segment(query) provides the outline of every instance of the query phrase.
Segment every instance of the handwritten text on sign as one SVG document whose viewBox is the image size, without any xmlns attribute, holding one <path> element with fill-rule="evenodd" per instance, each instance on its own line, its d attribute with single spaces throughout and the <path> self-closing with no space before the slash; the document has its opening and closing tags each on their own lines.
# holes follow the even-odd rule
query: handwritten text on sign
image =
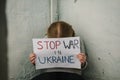
<svg viewBox="0 0 120 80">
<path fill-rule="evenodd" d="M 80 69 L 81 67 L 80 61 L 79 61 L 76 56 L 79 52 L 80 54 L 80 41 L 79 39 L 81 38 L 77 37 L 70 37 L 68 38 L 49 38 L 37 39 L 33 39 L 33 48 L 34 52 L 36 55 L 36 69 L 51 68 L 57 67 L 70 68 L 75 68 Z"/>
</svg>

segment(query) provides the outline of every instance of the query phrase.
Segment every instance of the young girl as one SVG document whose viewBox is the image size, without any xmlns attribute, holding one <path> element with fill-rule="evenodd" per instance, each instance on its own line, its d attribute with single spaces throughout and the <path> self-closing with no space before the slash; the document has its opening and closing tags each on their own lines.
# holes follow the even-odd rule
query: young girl
<svg viewBox="0 0 120 80">
<path fill-rule="evenodd" d="M 79 69 L 61 68 L 53 68 L 41 70 L 42 73 L 31 80 L 84 80 L 81 75 L 81 72 L 86 66 L 87 65 L 85 52 L 83 43 L 81 41 L 80 45 L 81 43 L 80 47 L 81 45 L 81 53 L 80 53 L 77 55 L 76 55 L 80 62 L 81 62 L 81 66 L 82 68 L 81 70 Z M 72 26 L 65 22 L 61 21 L 57 21 L 57 22 L 52 23 L 49 27 L 47 31 L 47 37 L 50 38 L 57 38 L 70 37 L 74 37 L 75 35 L 75 33 L 72 27 Z M 31 53 L 29 56 L 30 62 L 35 65 L 35 60 L 36 56 L 35 53 Z"/>
</svg>

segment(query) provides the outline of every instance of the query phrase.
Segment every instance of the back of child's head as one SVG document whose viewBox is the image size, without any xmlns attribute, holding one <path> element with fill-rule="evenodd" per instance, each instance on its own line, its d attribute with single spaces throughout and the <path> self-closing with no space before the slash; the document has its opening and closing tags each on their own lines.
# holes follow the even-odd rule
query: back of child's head
<svg viewBox="0 0 120 80">
<path fill-rule="evenodd" d="M 54 38 L 67 37 L 74 37 L 75 35 L 75 33 L 71 25 L 63 21 L 56 21 L 58 22 L 53 22 L 49 27 L 47 33 L 48 38 Z"/>
</svg>

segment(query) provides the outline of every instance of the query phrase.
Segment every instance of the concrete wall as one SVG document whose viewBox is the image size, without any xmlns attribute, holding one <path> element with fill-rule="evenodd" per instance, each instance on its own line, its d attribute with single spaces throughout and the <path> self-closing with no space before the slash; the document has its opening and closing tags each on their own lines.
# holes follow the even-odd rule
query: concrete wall
<svg viewBox="0 0 120 80">
<path fill-rule="evenodd" d="M 88 63 L 89 61 L 88 67 L 84 72 L 84 76 L 85 76 L 87 80 L 120 80 L 120 53 L 119 55 L 120 51 L 120 0 L 59 0 L 59 19 L 62 20 L 66 21 L 71 24 L 72 24 L 77 34 L 81 36 L 85 42 L 87 54 L 88 54 Z"/>
<path fill-rule="evenodd" d="M 49 24 L 50 24 L 51 20 L 55 20 L 54 19 L 50 19 L 50 16 L 56 20 L 58 19 L 63 20 L 71 24 L 75 30 L 77 35 L 81 36 L 85 42 L 87 54 L 88 54 L 88 63 L 89 61 L 88 68 L 84 71 L 84 75 L 87 80 L 119 80 L 120 78 L 119 73 L 120 75 L 120 68 L 119 70 L 120 64 L 120 53 L 119 55 L 120 49 L 120 22 L 119 24 L 120 18 L 120 5 L 119 7 L 120 1 L 118 0 L 58 0 L 60 4 L 56 5 L 54 4 L 53 8 L 53 17 L 50 11 L 50 0 L 7 0 L 7 2 L 4 0 L 0 1 L 2 2 L 0 6 L 2 18 L 0 18 L 0 25 L 2 26 L 0 30 L 3 34 L 0 34 L 1 44 L 1 49 L 2 55 L 0 56 L 2 60 L 0 63 L 2 64 L 0 74 L 1 74 L 0 79 L 5 80 L 7 80 L 7 74 L 9 80 L 29 80 L 33 77 L 40 73 L 40 72 L 35 70 L 33 65 L 29 62 L 28 57 L 28 56 L 32 51 L 32 38 L 36 38 L 43 37 Z M 59 8 L 58 9 L 54 7 L 55 6 L 59 6 Z M 59 11 L 59 15 L 55 13 Z M 6 9 L 6 16 L 5 13 L 5 7 Z M 7 34 L 8 32 L 8 36 L 7 38 Z M 8 60 L 7 58 L 8 55 Z"/>
<path fill-rule="evenodd" d="M 8 76 L 9 80 L 28 80 L 39 73 L 39 71 L 36 71 L 34 68 L 34 67 L 29 61 L 28 57 L 30 53 L 31 53 L 33 49 L 32 48 L 32 38 L 39 38 L 44 36 L 48 26 L 50 23 L 50 4 L 49 0 L 7 0 L 6 13 L 7 17 L 8 41 L 8 67 L 9 71 Z"/>
</svg>

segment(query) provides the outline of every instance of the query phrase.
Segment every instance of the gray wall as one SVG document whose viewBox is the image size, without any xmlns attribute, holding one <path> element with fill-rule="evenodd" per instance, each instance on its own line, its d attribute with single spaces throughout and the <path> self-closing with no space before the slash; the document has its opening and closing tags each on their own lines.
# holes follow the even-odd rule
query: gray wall
<svg viewBox="0 0 120 80">
<path fill-rule="evenodd" d="M 77 34 L 81 36 L 85 42 L 87 52 L 88 56 L 88 62 L 89 62 L 87 70 L 84 71 L 84 75 L 87 79 L 88 80 L 120 80 L 120 40 L 120 0 L 60 0 L 59 3 L 59 12 L 60 10 L 59 16 L 60 20 L 62 20 L 67 21 L 67 22 L 72 24 Z"/>
<path fill-rule="evenodd" d="M 88 56 L 88 63 L 89 61 L 88 67 L 84 72 L 84 76 L 85 76 L 87 80 L 119 80 L 120 78 L 119 73 L 120 75 L 120 68 L 119 70 L 120 64 L 120 53 L 119 55 L 120 49 L 120 22 L 119 24 L 120 18 L 120 5 L 119 7 L 120 1 L 118 0 L 59 0 L 59 5 L 58 3 L 59 8 L 57 10 L 53 5 L 53 18 L 63 20 L 71 24 L 75 30 L 77 35 L 81 36 L 81 38 L 85 41 L 86 49 Z M 6 10 L 7 20 L 6 22 L 6 18 L 3 10 L 3 17 L 5 18 L 0 18 L 1 22 L 1 25 L 5 27 L 1 29 L 4 35 L 1 35 L 3 40 L 2 41 L 5 46 L 1 46 L 5 49 L 1 49 L 3 53 L 6 53 L 2 59 L 5 58 L 2 62 L 3 65 L 1 66 L 6 66 L 7 63 L 6 61 L 7 61 L 6 57 L 8 54 L 8 76 L 9 80 L 28 80 L 33 77 L 40 73 L 39 72 L 35 70 L 33 65 L 29 62 L 28 57 L 28 56 L 32 51 L 32 38 L 36 38 L 43 37 L 49 24 L 50 24 L 51 20 L 55 20 L 54 19 L 50 19 L 51 14 L 50 9 L 50 0 L 7 0 Z M 2 23 L 2 21 L 5 21 L 4 26 Z M 5 67 L 1 69 L 7 70 L 6 67 Z M 6 43 L 6 37 L 8 38 L 8 40 Z M 7 75 L 7 71 L 5 71 L 5 75 Z M 59 12 L 59 17 L 58 15 L 56 12 Z M 3 80 L 6 78 L 4 76 Z M 2 6 L 1 9 L 3 9 L 4 10 Z M 8 37 L 7 37 L 7 33 L 8 33 Z M 56 6 L 58 5 L 53 4 Z M 6 64 L 3 64 L 5 62 Z M 7 25 L 7 30 L 6 28 Z M 8 43 L 7 45 L 5 44 Z"/>
<path fill-rule="evenodd" d="M 50 10 L 49 8 L 50 4 L 49 0 L 7 0 L 6 12 L 7 16 L 8 34 L 8 63 L 9 75 L 8 73 L 9 80 L 28 80 L 39 73 L 40 72 L 35 70 L 33 65 L 29 62 L 28 57 L 30 53 L 31 53 L 33 49 L 32 48 L 32 38 L 39 38 L 44 36 L 47 28 L 50 23 Z"/>
</svg>

